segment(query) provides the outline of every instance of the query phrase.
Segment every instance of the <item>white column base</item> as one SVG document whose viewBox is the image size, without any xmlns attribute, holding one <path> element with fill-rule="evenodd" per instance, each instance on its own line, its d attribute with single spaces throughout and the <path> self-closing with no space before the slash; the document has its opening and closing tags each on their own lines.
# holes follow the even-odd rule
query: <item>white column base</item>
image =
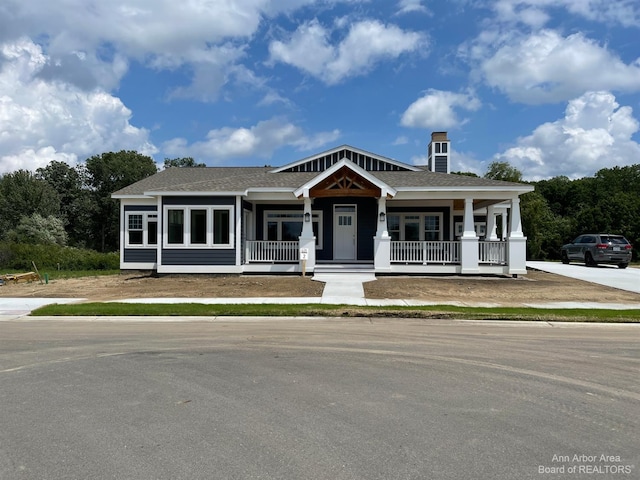
<svg viewBox="0 0 640 480">
<path fill-rule="evenodd" d="M 390 248 L 391 236 L 386 235 L 374 237 L 374 267 L 376 272 L 381 271 L 389 270 L 389 272 L 391 268 L 390 259 Z"/>
<path fill-rule="evenodd" d="M 526 265 L 526 237 L 510 237 L 507 239 L 508 245 L 508 260 L 509 274 L 527 274 Z"/>
<path fill-rule="evenodd" d="M 316 236 L 307 237 L 299 236 L 299 248 L 306 248 L 308 251 L 308 258 L 306 261 L 305 269 L 304 269 L 306 273 L 312 273 L 314 270 L 316 262 L 316 250 L 315 246 L 316 242 Z M 301 259 L 300 264 L 300 271 L 303 271 L 303 262 Z"/>
<path fill-rule="evenodd" d="M 461 243 L 461 274 L 480 274 L 479 265 L 479 239 L 476 237 L 463 237 L 460 239 Z"/>
</svg>

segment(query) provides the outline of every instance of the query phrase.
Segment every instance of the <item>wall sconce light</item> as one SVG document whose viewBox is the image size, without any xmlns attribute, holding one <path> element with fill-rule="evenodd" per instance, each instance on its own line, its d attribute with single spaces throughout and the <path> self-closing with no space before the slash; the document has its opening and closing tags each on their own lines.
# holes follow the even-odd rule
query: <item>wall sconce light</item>
<svg viewBox="0 0 640 480">
<path fill-rule="evenodd" d="M 386 216 L 385 212 L 380 212 L 379 217 L 380 222 L 384 222 L 386 218 Z"/>
<path fill-rule="evenodd" d="M 311 218 L 311 214 L 309 212 L 305 212 L 304 215 L 304 221 L 306 222 L 310 222 Z"/>
</svg>

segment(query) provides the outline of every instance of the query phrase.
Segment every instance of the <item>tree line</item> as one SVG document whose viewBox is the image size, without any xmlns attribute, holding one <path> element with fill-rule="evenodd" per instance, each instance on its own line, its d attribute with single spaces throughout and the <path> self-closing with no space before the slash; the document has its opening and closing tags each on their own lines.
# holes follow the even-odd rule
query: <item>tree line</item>
<svg viewBox="0 0 640 480">
<path fill-rule="evenodd" d="M 116 252 L 119 247 L 119 202 L 110 198 L 113 192 L 153 174 L 159 171 L 152 158 L 133 151 L 119 151 L 93 156 L 74 168 L 61 161 L 52 161 L 48 165 L 33 172 L 22 170 L 0 176 L 0 242 L 65 245 L 105 252 Z M 524 232 L 527 237 L 527 258 L 532 259 L 559 259 L 560 247 L 580 234 L 587 232 L 603 232 L 625 235 L 634 246 L 640 246 L 640 164 L 630 166 L 601 169 L 594 176 L 571 180 L 566 175 L 532 183 L 536 190 L 521 196 L 521 214 Z M 493 162 L 483 177 L 500 180 L 522 182 L 522 173 L 506 162 Z M 205 165 L 188 158 L 165 159 L 164 167 L 204 167 Z"/>
</svg>

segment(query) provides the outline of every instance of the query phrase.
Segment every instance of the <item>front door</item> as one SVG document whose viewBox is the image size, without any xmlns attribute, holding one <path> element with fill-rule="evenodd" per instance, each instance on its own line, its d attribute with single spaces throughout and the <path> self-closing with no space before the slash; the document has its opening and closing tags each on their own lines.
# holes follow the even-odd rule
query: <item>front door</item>
<svg viewBox="0 0 640 480">
<path fill-rule="evenodd" d="M 334 260 L 356 260 L 356 211 L 355 206 L 335 206 L 334 215 L 334 255 L 333 253 Z"/>
</svg>

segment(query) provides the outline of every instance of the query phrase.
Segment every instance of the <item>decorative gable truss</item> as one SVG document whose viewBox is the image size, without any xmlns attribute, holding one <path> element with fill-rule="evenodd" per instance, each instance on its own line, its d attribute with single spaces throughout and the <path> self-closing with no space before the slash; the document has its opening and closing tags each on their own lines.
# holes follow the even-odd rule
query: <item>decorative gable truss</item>
<svg viewBox="0 0 640 480">
<path fill-rule="evenodd" d="M 310 197 L 337 197 L 341 196 L 358 197 L 380 197 L 381 193 L 381 189 L 349 168 L 345 166 L 311 188 L 310 193 Z"/>
</svg>

